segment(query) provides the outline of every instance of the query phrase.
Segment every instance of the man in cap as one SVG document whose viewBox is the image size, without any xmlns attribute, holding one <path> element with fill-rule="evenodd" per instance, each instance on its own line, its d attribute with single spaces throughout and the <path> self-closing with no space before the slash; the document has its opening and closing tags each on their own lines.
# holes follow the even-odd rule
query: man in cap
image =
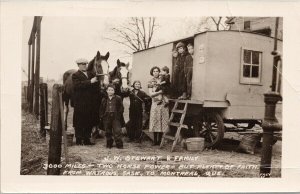
<svg viewBox="0 0 300 194">
<path fill-rule="evenodd" d="M 75 129 L 76 143 L 78 145 L 95 145 L 90 140 L 93 123 L 92 119 L 93 117 L 93 99 L 93 90 L 98 87 L 97 82 L 98 82 L 97 78 L 91 73 L 87 71 L 87 67 L 88 61 L 85 59 L 81 58 L 76 61 L 79 70 L 72 75 L 72 79 L 74 87 L 74 108 L 73 121 L 73 125 Z"/>
</svg>

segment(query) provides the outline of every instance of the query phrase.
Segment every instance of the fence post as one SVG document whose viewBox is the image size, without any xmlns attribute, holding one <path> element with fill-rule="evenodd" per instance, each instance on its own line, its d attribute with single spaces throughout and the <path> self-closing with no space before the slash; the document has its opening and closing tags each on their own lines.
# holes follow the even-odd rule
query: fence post
<svg viewBox="0 0 300 194">
<path fill-rule="evenodd" d="M 30 113 L 33 113 L 33 108 L 34 94 L 34 90 L 35 80 L 34 76 L 35 66 L 35 34 L 32 34 L 32 48 L 31 46 L 32 51 L 31 58 L 32 56 L 31 63 L 31 80 L 30 101 L 30 107 L 29 109 Z"/>
<path fill-rule="evenodd" d="M 267 178 L 268 178 L 272 175 L 270 173 L 271 171 L 272 149 L 274 135 L 274 131 L 281 131 L 282 127 L 278 122 L 275 116 L 276 106 L 277 102 L 283 99 L 281 97 L 279 93 L 273 92 L 269 92 L 265 94 L 264 93 L 265 99 L 265 116 L 264 121 L 262 125 L 263 131 L 263 140 L 262 153 L 261 160 L 260 173 L 260 177 Z"/>
<path fill-rule="evenodd" d="M 45 128 L 46 124 L 46 116 L 47 118 L 46 109 L 46 92 L 45 92 L 47 89 L 47 84 L 45 83 L 41 83 L 40 86 L 40 134 L 42 137 L 46 137 L 46 132 Z"/>
<path fill-rule="evenodd" d="M 49 125 L 48 114 L 48 86 L 45 82 L 45 99 L 44 97 L 45 101 L 44 99 L 45 103 L 44 101 L 45 107 L 45 122 L 46 126 Z"/>
<path fill-rule="evenodd" d="M 25 85 L 23 89 L 24 98 L 24 102 L 27 103 L 28 97 L 27 99 L 27 94 L 28 86 Z"/>
<path fill-rule="evenodd" d="M 36 36 L 36 60 L 35 77 L 35 97 L 34 112 L 37 117 L 39 116 L 39 94 L 40 76 L 40 55 L 41 31 L 41 17 L 34 16 L 37 17 Z"/>
<path fill-rule="evenodd" d="M 28 80 L 27 87 L 28 85 L 27 96 L 27 101 L 29 105 L 29 94 L 30 94 L 29 90 L 30 92 L 29 87 L 31 82 L 30 79 L 30 74 L 31 70 L 30 72 L 31 67 L 30 69 L 31 61 L 30 63 L 31 55 L 31 46 L 32 45 L 28 44 Z"/>
<path fill-rule="evenodd" d="M 48 162 L 47 175 L 59 175 L 60 173 L 60 168 L 53 168 L 49 168 L 49 164 L 52 167 L 54 167 L 54 165 L 58 165 L 56 167 L 61 164 L 61 154 L 62 134 L 62 125 L 61 118 L 60 114 L 64 114 L 60 112 L 60 98 L 59 94 L 62 90 L 62 85 L 56 84 L 54 84 L 52 94 L 52 102 L 51 119 L 50 140 L 49 145 Z"/>
</svg>

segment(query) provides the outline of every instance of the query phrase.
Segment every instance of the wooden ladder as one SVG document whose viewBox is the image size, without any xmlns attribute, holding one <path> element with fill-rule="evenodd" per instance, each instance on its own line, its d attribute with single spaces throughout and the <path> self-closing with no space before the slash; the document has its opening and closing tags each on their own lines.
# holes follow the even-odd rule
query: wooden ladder
<svg viewBox="0 0 300 194">
<path fill-rule="evenodd" d="M 165 140 L 166 139 L 172 140 L 173 142 L 171 149 L 171 151 L 172 153 L 180 137 L 180 133 L 182 128 L 184 128 L 188 129 L 188 126 L 183 124 L 186 114 L 188 103 L 189 102 L 181 102 L 178 100 L 177 100 L 171 112 L 171 115 L 169 121 L 169 127 L 167 131 L 165 132 L 164 133 L 161 141 L 160 148 L 162 148 Z M 169 132 L 170 132 L 170 127 L 173 126 L 177 127 L 176 133 L 175 136 L 172 136 L 166 134 Z M 177 114 L 181 114 L 180 120 L 179 123 L 175 122 L 173 122 L 175 112 Z M 183 110 L 177 109 L 177 108 L 179 104 L 184 104 L 184 106 Z"/>
</svg>

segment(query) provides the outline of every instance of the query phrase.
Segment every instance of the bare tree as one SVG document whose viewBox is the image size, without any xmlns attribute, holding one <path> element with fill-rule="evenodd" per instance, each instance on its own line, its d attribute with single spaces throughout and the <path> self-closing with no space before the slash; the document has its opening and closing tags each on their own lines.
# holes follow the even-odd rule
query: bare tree
<svg viewBox="0 0 300 194">
<path fill-rule="evenodd" d="M 155 31 L 157 26 L 156 22 L 156 18 L 152 17 L 145 18 L 143 17 L 132 17 L 125 23 L 117 27 L 114 27 L 111 29 L 114 35 L 114 37 L 106 38 L 124 46 L 126 46 L 132 52 L 133 50 L 133 52 L 149 48 L 151 46 L 151 42 Z"/>
<path fill-rule="evenodd" d="M 225 22 L 228 17 L 207 17 L 200 21 L 200 22 L 198 26 L 198 30 L 196 31 L 200 32 L 208 30 L 215 31 L 226 30 L 230 30 L 230 25 L 226 24 Z"/>
<path fill-rule="evenodd" d="M 213 22 L 215 25 L 217 31 L 221 30 L 220 29 L 220 25 L 223 25 L 221 23 L 222 17 L 216 17 L 218 18 L 212 17 L 210 17 Z"/>
</svg>

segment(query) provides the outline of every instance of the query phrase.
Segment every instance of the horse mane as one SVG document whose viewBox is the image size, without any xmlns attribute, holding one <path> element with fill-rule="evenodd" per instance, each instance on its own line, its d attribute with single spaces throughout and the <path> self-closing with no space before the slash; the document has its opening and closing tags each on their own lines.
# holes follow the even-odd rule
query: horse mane
<svg viewBox="0 0 300 194">
<path fill-rule="evenodd" d="M 118 66 L 114 66 L 116 67 L 110 72 L 109 73 L 110 77 L 109 75 L 111 81 L 112 79 L 113 81 L 113 77 L 114 79 L 117 75 Z"/>
<path fill-rule="evenodd" d="M 94 57 L 88 64 L 87 71 L 91 71 L 93 68 L 94 63 L 95 59 Z"/>
</svg>

